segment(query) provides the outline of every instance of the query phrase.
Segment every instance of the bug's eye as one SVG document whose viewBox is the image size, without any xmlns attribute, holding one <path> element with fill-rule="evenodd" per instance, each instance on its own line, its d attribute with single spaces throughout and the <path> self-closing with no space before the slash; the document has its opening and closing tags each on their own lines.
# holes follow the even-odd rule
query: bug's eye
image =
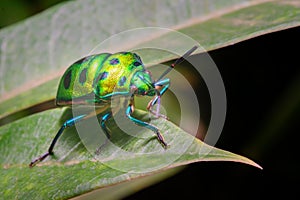
<svg viewBox="0 0 300 200">
<path fill-rule="evenodd" d="M 140 66 L 142 64 L 140 62 L 136 61 L 132 64 L 135 66 Z"/>
</svg>

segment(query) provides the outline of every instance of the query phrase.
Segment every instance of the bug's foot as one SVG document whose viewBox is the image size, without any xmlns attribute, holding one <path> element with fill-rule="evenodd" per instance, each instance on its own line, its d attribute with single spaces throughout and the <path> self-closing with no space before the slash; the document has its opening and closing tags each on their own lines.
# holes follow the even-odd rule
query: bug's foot
<svg viewBox="0 0 300 200">
<path fill-rule="evenodd" d="M 163 141 L 160 141 L 160 142 L 165 150 L 169 148 L 171 146 L 169 145 Z"/>
<path fill-rule="evenodd" d="M 168 149 L 170 147 L 165 141 L 163 137 L 160 133 L 160 132 L 155 133 L 157 134 L 157 138 L 163 147 L 164 149 Z"/>
<path fill-rule="evenodd" d="M 96 149 L 95 154 L 98 155 L 100 154 L 102 148 L 101 147 L 103 146 L 100 146 L 100 147 Z"/>
<path fill-rule="evenodd" d="M 95 154 L 98 155 L 100 154 L 102 150 L 108 143 L 108 139 L 106 139 L 105 143 L 101 145 L 97 150 L 96 148 Z"/>
<path fill-rule="evenodd" d="M 29 165 L 30 168 L 34 167 L 35 165 L 43 160 L 51 154 L 48 152 L 31 161 L 31 163 Z"/>
</svg>

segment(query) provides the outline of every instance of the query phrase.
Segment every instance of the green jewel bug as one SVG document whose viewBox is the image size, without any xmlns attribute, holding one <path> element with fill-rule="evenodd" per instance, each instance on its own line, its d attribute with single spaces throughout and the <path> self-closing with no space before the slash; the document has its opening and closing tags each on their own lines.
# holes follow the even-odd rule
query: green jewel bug
<svg viewBox="0 0 300 200">
<path fill-rule="evenodd" d="M 136 53 L 128 52 L 121 52 L 113 54 L 105 53 L 87 56 L 75 62 L 66 70 L 59 83 L 56 99 L 56 106 L 84 105 L 91 105 L 100 106 L 101 108 L 93 114 L 86 114 L 80 115 L 66 121 L 59 130 L 53 140 L 47 152 L 32 160 L 29 166 L 32 167 L 53 153 L 53 149 L 58 139 L 66 128 L 74 126 L 77 123 L 96 115 L 101 115 L 100 125 L 108 140 L 110 138 L 110 134 L 105 124 L 107 120 L 114 114 L 110 111 L 103 113 L 103 107 L 109 106 L 112 97 L 120 96 L 128 96 L 130 99 L 125 113 L 128 119 L 141 126 L 152 130 L 156 135 L 158 140 L 165 149 L 168 146 L 160 132 L 157 128 L 149 123 L 142 121 L 131 116 L 134 110 L 134 95 L 141 95 L 154 96 L 148 104 L 147 109 L 152 113 L 159 117 L 165 117 L 159 114 L 160 98 L 166 92 L 170 85 L 170 80 L 163 77 L 167 74 L 178 64 L 182 62 L 196 50 L 199 46 L 195 46 L 178 59 L 155 81 L 153 81 L 150 72 L 146 70 L 141 59 Z M 152 109 L 155 104 L 157 104 L 157 109 L 154 113 Z M 102 146 L 96 151 L 97 153 Z"/>
</svg>

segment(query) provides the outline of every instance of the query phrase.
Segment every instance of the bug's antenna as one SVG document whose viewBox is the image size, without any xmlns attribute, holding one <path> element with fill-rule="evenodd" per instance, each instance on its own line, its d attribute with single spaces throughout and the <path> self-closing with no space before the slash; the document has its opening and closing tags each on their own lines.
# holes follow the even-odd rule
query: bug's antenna
<svg viewBox="0 0 300 200">
<path fill-rule="evenodd" d="M 171 64 L 169 68 L 165 71 L 163 73 L 157 80 L 156 82 L 160 81 L 163 77 L 167 74 L 177 65 L 181 63 L 195 51 L 199 46 L 196 45 L 193 47 L 182 56 L 176 60 L 173 64 Z"/>
</svg>

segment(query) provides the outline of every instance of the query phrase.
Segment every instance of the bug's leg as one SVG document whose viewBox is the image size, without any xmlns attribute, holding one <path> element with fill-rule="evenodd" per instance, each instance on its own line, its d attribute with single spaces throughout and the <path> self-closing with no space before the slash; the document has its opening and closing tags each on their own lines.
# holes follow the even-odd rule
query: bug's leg
<svg viewBox="0 0 300 200">
<path fill-rule="evenodd" d="M 110 138 L 111 137 L 110 132 L 106 125 L 104 124 L 108 121 L 107 120 L 111 118 L 112 114 L 112 112 L 110 112 L 102 116 L 100 124 L 102 129 L 104 132 L 107 138 L 106 139 L 105 143 L 100 146 L 96 151 L 95 153 L 98 155 L 103 147 L 108 143 L 108 141 Z"/>
<path fill-rule="evenodd" d="M 152 106 L 151 107 L 155 105 L 160 97 L 161 96 L 167 91 L 170 86 L 170 80 L 168 79 L 164 79 L 160 81 L 155 83 L 156 88 L 157 87 L 159 87 L 163 86 L 161 90 L 159 91 L 159 95 L 155 96 L 153 100 L 150 101 L 148 106 Z"/>
<path fill-rule="evenodd" d="M 164 79 L 160 81 L 155 83 L 156 88 L 161 87 L 163 88 L 161 90 L 157 90 L 158 92 L 158 94 L 148 103 L 147 108 L 151 113 L 159 117 L 163 117 L 163 118 L 167 119 L 167 117 L 159 113 L 160 109 L 160 99 L 163 94 L 167 91 L 170 85 L 170 80 L 168 79 Z M 152 108 L 155 104 L 158 104 L 156 112 L 153 111 Z M 164 85 L 163 87 L 161 86 Z"/>
<path fill-rule="evenodd" d="M 30 162 L 29 167 L 33 167 L 34 166 L 39 162 L 43 160 L 50 155 L 54 154 L 53 153 L 53 149 L 58 139 L 66 128 L 74 126 L 76 123 L 84 119 L 88 115 L 82 115 L 78 116 L 66 121 L 59 130 L 56 135 L 52 141 L 52 142 L 47 152 L 45 153 Z"/>
<path fill-rule="evenodd" d="M 126 116 L 132 121 L 138 125 L 141 125 L 139 126 L 145 127 L 151 130 L 156 133 L 157 137 L 159 141 L 165 149 L 168 147 L 167 143 L 165 142 L 163 137 L 159 131 L 156 127 L 148 123 L 137 119 L 131 116 L 131 115 L 133 112 L 134 108 L 132 104 L 129 104 L 126 110 Z"/>
</svg>

